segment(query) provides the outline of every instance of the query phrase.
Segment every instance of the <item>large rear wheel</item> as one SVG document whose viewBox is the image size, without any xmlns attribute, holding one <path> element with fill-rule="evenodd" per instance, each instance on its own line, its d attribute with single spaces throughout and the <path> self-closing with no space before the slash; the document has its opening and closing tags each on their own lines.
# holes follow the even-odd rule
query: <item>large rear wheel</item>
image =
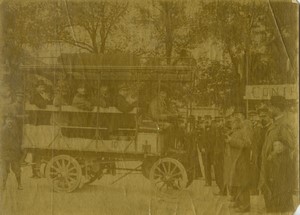
<svg viewBox="0 0 300 215">
<path fill-rule="evenodd" d="M 177 160 L 173 158 L 162 158 L 155 162 L 151 168 L 149 177 L 152 184 L 157 191 L 168 195 L 173 195 L 186 188 L 188 182 L 188 178 L 187 173 L 184 166 Z"/>
<path fill-rule="evenodd" d="M 71 192 L 78 188 L 81 182 L 82 176 L 82 172 L 81 167 L 77 160 L 72 157 L 68 155 L 60 155 L 53 157 L 48 163 L 46 169 L 46 177 L 52 185 L 53 186 L 53 190 L 57 192 Z"/>
</svg>

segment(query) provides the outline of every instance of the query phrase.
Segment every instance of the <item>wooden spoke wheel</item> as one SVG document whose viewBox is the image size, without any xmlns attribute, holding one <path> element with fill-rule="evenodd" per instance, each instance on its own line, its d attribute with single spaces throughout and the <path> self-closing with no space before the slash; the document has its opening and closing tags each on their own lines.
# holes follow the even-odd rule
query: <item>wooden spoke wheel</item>
<svg viewBox="0 0 300 215">
<path fill-rule="evenodd" d="M 177 160 L 173 158 L 162 158 L 154 163 L 150 171 L 150 180 L 156 190 L 159 192 L 172 195 L 186 188 L 188 182 L 188 178 L 187 173 L 184 166 Z"/>
<path fill-rule="evenodd" d="M 46 178 L 50 181 L 53 186 L 54 191 L 59 192 L 71 192 L 78 188 L 81 182 L 82 176 L 82 170 L 80 165 L 77 160 L 68 155 L 60 155 L 53 157 L 48 163 L 46 169 Z"/>
</svg>

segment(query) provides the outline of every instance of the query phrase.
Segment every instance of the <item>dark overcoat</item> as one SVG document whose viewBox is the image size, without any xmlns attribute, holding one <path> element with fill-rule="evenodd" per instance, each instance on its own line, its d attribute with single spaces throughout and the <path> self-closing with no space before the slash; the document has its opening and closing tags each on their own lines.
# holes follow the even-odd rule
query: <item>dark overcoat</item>
<svg viewBox="0 0 300 215">
<path fill-rule="evenodd" d="M 250 173 L 250 155 L 251 139 L 249 133 L 245 127 L 236 130 L 231 134 L 229 142 L 230 151 L 230 155 L 229 178 L 229 186 L 238 187 L 242 187 L 249 186 L 250 182 L 251 182 Z"/>
<path fill-rule="evenodd" d="M 14 123 L 12 127 L 9 127 L 5 125 L 1 128 L 0 154 L 0 159 L 8 161 L 11 161 L 20 159 L 21 155 L 21 142 L 20 135 L 18 135 L 18 130 L 16 124 Z"/>
<path fill-rule="evenodd" d="M 269 198 L 274 205 L 276 211 L 280 211 L 282 212 L 292 210 L 292 195 L 295 183 L 296 174 L 294 169 L 297 156 L 296 140 L 294 135 L 292 126 L 285 115 L 283 115 L 279 118 L 274 120 L 273 124 L 269 128 L 266 133 L 265 140 L 262 151 L 262 162 L 260 178 L 260 186 L 264 194 L 269 196 Z M 280 153 L 274 153 L 274 143 L 279 141 L 283 146 L 283 151 Z"/>
</svg>

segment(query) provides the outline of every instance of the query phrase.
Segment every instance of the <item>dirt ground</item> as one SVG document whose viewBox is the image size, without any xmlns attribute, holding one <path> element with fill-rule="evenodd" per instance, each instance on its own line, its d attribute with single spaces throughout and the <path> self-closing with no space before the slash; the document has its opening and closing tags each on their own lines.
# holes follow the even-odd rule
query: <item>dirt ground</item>
<svg viewBox="0 0 300 215">
<path fill-rule="evenodd" d="M 117 215 L 121 214 L 130 215 L 141 215 L 145 214 L 158 215 L 196 215 L 235 214 L 234 211 L 228 208 L 229 204 L 228 197 L 220 197 L 212 194 L 218 190 L 215 184 L 211 187 L 205 187 L 203 178 L 193 182 L 191 186 L 173 198 L 163 198 L 154 192 L 149 181 L 140 174 L 132 174 L 114 184 L 111 183 L 120 177 L 120 173 L 115 176 L 105 175 L 101 180 L 97 181 L 90 185 L 86 185 L 72 193 L 58 193 L 52 192 L 46 179 L 31 179 L 31 167 L 25 167 L 22 169 L 24 190 L 21 191 L 17 190 L 16 182 L 12 174 L 9 176 L 6 190 L 1 193 L 0 207 L 2 210 L 1 214 L 10 215 L 31 215 L 35 214 L 42 215 L 91 215 L 95 214 L 106 215 Z M 264 214 L 264 204 L 262 196 L 251 196 L 251 212 L 247 214 Z"/>
</svg>

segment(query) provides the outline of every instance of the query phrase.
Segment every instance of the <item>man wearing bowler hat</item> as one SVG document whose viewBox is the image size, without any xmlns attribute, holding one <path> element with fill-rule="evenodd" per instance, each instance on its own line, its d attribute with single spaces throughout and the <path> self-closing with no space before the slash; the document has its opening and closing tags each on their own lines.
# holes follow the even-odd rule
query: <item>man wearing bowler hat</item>
<svg viewBox="0 0 300 215">
<path fill-rule="evenodd" d="M 262 162 L 260 180 L 260 187 L 265 198 L 266 208 L 267 212 L 281 212 L 281 213 L 293 211 L 293 193 L 296 175 L 295 174 L 294 162 L 296 161 L 297 153 L 296 142 L 292 127 L 288 119 L 286 111 L 286 101 L 284 97 L 280 96 L 272 96 L 270 100 L 269 109 L 270 113 L 273 118 L 273 122 L 266 132 L 265 140 L 262 151 Z"/>
</svg>

